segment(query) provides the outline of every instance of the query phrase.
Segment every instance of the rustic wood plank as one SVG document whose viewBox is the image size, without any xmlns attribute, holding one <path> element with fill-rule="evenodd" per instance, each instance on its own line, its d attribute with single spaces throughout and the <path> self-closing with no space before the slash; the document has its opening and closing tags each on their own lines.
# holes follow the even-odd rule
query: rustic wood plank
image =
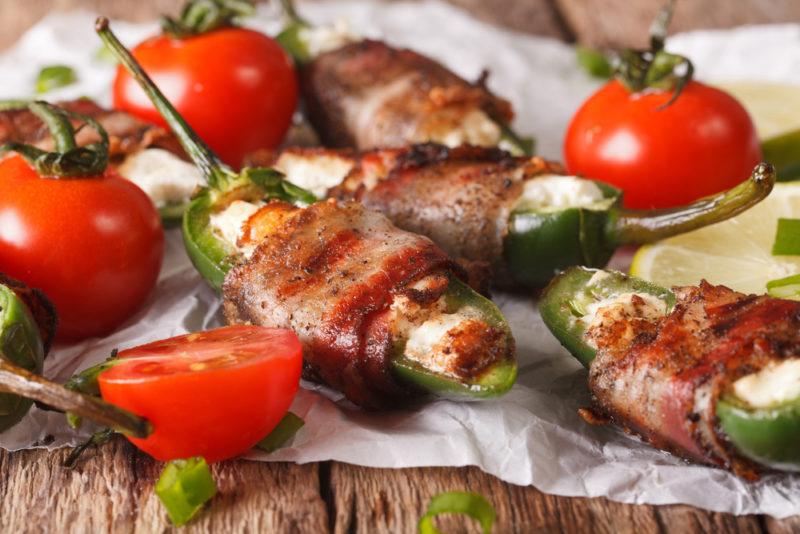
<svg viewBox="0 0 800 534">
<path fill-rule="evenodd" d="M 497 512 L 497 532 L 583 532 L 634 533 L 667 531 L 674 532 L 760 533 L 759 517 L 711 513 L 686 506 L 651 507 L 619 503 L 603 498 L 566 498 L 545 494 L 534 488 L 506 484 L 476 468 L 372 469 L 334 462 L 330 469 L 331 506 L 335 533 L 358 532 L 390 533 L 413 531 L 418 520 L 424 512 L 431 497 L 443 491 L 460 490 L 479 492 L 492 502 Z M 469 520 L 462 518 L 448 518 L 439 523 L 449 532 L 458 532 L 475 526 Z"/>
<path fill-rule="evenodd" d="M 771 534 L 795 534 L 800 532 L 800 515 L 781 520 L 770 517 L 765 517 L 763 521 L 764 523 L 765 531 Z"/>
<path fill-rule="evenodd" d="M 88 451 L 74 469 L 61 466 L 69 450 L 64 449 L 52 452 L 33 450 L 10 453 L 0 450 L 0 532 L 50 531 L 55 532 L 159 532 L 173 530 L 163 509 L 152 491 L 162 465 L 139 452 L 124 439 L 118 438 L 105 445 Z M 318 467 L 314 464 L 302 465 L 234 460 L 215 465 L 213 469 L 219 492 L 214 499 L 209 513 L 203 513 L 181 532 L 192 533 L 213 533 L 249 530 L 255 532 L 324 532 L 329 527 L 326 506 L 320 495 Z"/>
<path fill-rule="evenodd" d="M 627 0 L 555 0 L 569 28 L 578 41 L 594 46 L 609 47 L 634 46 L 641 47 L 647 45 L 649 26 L 655 15 L 666 0 L 638 0 L 634 2 Z M 800 22 L 800 3 L 796 0 L 752 0 L 732 2 L 728 0 L 682 0 L 677 2 L 671 32 L 678 32 L 701 28 L 727 28 L 747 24 Z"/>
</svg>

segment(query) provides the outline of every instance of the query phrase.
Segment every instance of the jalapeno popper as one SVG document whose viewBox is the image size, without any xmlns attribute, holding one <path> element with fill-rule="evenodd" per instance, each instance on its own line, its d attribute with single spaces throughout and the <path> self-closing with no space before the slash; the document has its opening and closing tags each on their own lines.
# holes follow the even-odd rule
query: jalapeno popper
<svg viewBox="0 0 800 534">
<path fill-rule="evenodd" d="M 746 479 L 756 479 L 761 471 L 772 469 L 800 470 L 800 316 L 800 302 L 740 293 L 702 281 L 698 286 L 675 287 L 670 290 L 615 272 L 573 267 L 558 277 L 547 288 L 540 303 L 542 318 L 560 342 L 588 368 L 592 405 L 583 415 L 592 422 L 610 419 L 654 445 L 693 460 L 731 470 Z"/>
<path fill-rule="evenodd" d="M 277 38 L 295 59 L 300 69 L 301 92 L 309 120 L 326 146 L 366 149 L 377 147 L 390 147 L 429 141 L 455 146 L 467 143 L 488 146 L 501 146 L 522 154 L 531 154 L 533 141 L 520 138 L 508 127 L 513 118 L 512 104 L 488 90 L 485 72 L 477 82 L 470 83 L 434 60 L 411 50 L 394 48 L 381 41 L 358 38 L 341 29 L 326 27 L 315 28 L 298 16 L 289 0 L 283 3 L 289 23 Z"/>
<path fill-rule="evenodd" d="M 396 228 L 382 215 L 354 202 L 314 202 L 315 196 L 283 180 L 280 172 L 267 168 L 246 168 L 238 174 L 222 163 L 185 123 L 109 30 L 106 19 L 98 19 L 98 32 L 120 61 L 137 78 L 207 180 L 208 186 L 193 200 L 184 217 L 183 229 L 187 250 L 198 270 L 214 286 L 222 289 L 226 318 L 231 323 L 247 323 L 294 329 L 303 344 L 306 375 L 341 390 L 352 401 L 366 407 L 379 407 L 426 392 L 463 398 L 485 397 L 505 393 L 515 381 L 514 342 L 506 322 L 495 306 L 459 281 L 460 269 L 429 239 Z"/>
<path fill-rule="evenodd" d="M 194 167 L 183 159 L 184 155 L 179 143 L 171 133 L 158 126 L 144 122 L 122 111 L 104 109 L 88 98 L 58 103 L 59 108 L 72 114 L 73 127 L 78 127 L 83 121 L 76 117 L 90 117 L 99 123 L 108 134 L 109 163 L 114 166 L 121 175 L 135 183 L 149 195 L 165 220 L 179 219 L 186 204 L 200 181 L 200 175 Z M 0 145 L 11 142 L 29 144 L 44 150 L 51 150 L 55 145 L 52 134 L 41 119 L 19 102 L 0 103 Z M 75 141 L 78 146 L 84 146 L 99 141 L 97 134 L 92 128 L 81 128 L 76 132 Z"/>
<path fill-rule="evenodd" d="M 270 160 L 290 181 L 319 195 L 358 200 L 369 208 L 379 210 L 401 228 L 428 236 L 452 256 L 490 265 L 497 285 L 505 286 L 542 287 L 560 270 L 572 265 L 604 266 L 619 245 L 647 243 L 727 219 L 755 204 L 769 193 L 775 181 L 774 170 L 767 164 L 758 165 L 749 180 L 728 191 L 679 208 L 660 210 L 629 210 L 621 207 L 622 192 L 600 182 L 565 175 L 560 165 L 538 158 L 516 157 L 497 149 L 465 146 L 452 149 L 437 144 L 422 144 L 399 149 L 377 150 L 359 154 L 321 149 L 286 149 Z"/>
</svg>

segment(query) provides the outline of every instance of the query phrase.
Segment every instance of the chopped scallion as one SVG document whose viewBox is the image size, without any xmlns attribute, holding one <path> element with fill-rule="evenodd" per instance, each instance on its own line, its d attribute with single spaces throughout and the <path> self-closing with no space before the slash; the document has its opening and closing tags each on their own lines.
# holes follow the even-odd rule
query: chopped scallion
<svg viewBox="0 0 800 534">
<path fill-rule="evenodd" d="M 305 423 L 303 419 L 291 412 L 287 412 L 286 414 L 274 429 L 263 439 L 256 445 L 257 448 L 266 452 L 271 453 L 283 446 L 290 439 L 294 436 Z"/>
<path fill-rule="evenodd" d="M 496 517 L 496 513 L 493 506 L 482 496 L 473 492 L 454 491 L 438 494 L 430 501 L 426 514 L 419 520 L 418 529 L 420 534 L 440 534 L 439 530 L 433 525 L 433 520 L 436 515 L 447 513 L 455 513 L 468 515 L 478 521 L 484 534 L 490 534 Z"/>
<path fill-rule="evenodd" d="M 217 491 L 216 485 L 208 465 L 202 457 L 195 457 L 183 460 L 173 460 L 167 463 L 160 476 L 155 487 L 155 492 L 165 508 L 173 524 L 177 526 L 183 525 L 193 518 L 203 505 L 215 495 Z"/>
<path fill-rule="evenodd" d="M 50 65 L 42 68 L 37 76 L 36 85 L 36 92 L 40 94 L 48 92 L 54 89 L 69 85 L 78 80 L 74 70 L 71 67 L 63 65 Z"/>
<path fill-rule="evenodd" d="M 777 230 L 772 252 L 773 255 L 800 255 L 800 219 L 779 218 Z"/>
</svg>

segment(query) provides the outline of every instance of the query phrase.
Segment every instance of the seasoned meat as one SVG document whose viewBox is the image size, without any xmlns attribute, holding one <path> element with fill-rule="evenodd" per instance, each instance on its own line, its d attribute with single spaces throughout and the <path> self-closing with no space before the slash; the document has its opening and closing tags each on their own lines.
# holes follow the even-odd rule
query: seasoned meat
<svg viewBox="0 0 800 534">
<path fill-rule="evenodd" d="M 253 324 L 294 329 L 303 343 L 306 376 L 323 382 L 341 391 L 354 403 L 367 407 L 381 407 L 406 394 L 390 373 L 390 360 L 395 350 L 393 339 L 392 302 L 401 296 L 414 304 L 430 305 L 446 291 L 450 277 L 460 270 L 427 238 L 397 229 L 382 215 L 353 202 L 339 204 L 328 200 L 300 210 L 275 201 L 251 217 L 241 239 L 261 240 L 251 257 L 227 274 L 223 287 L 225 316 L 230 324 Z"/>
<path fill-rule="evenodd" d="M 492 266 L 496 277 L 504 270 L 503 243 L 508 231 L 508 217 L 521 195 L 524 182 L 541 175 L 563 172 L 559 166 L 538 158 L 512 157 L 507 153 L 496 149 L 465 147 L 450 149 L 440 145 L 424 144 L 401 150 L 372 152 L 363 156 L 358 167 L 351 172 L 340 187 L 329 193 L 334 197 L 356 199 L 369 208 L 380 211 L 401 228 L 428 236 L 453 257 L 485 262 Z"/>
<path fill-rule="evenodd" d="M 326 146 L 363 148 L 403 146 L 409 143 L 436 141 L 452 145 L 465 143 L 497 145 L 501 131 L 492 120 L 508 122 L 513 118 L 510 102 L 489 93 L 482 80 L 474 84 L 467 82 L 437 62 L 410 50 L 393 48 L 379 41 L 362 40 L 319 55 L 301 72 L 301 88 L 310 120 Z"/>
<path fill-rule="evenodd" d="M 162 148 L 178 155 L 183 154 L 177 139 L 165 129 L 142 121 L 122 111 L 106 110 L 87 98 L 57 104 L 66 110 L 88 116 L 99 122 L 109 135 L 110 147 L 110 156 L 113 162 L 118 162 L 131 153 L 150 147 Z M 46 150 L 53 149 L 53 140 L 43 122 L 28 110 L 0 111 L 0 144 L 11 141 L 22 142 L 35 145 Z M 94 130 L 87 126 L 78 131 L 76 141 L 80 146 L 99 140 Z M 80 122 L 75 120 L 76 127 Z"/>
<path fill-rule="evenodd" d="M 592 409 L 597 415 L 609 417 L 657 447 L 667 449 L 694 460 L 730 469 L 747 479 L 756 477 L 756 466 L 736 452 L 719 429 L 715 412 L 718 400 L 737 379 L 760 370 L 769 364 L 800 355 L 800 302 L 737 293 L 723 286 L 713 286 L 704 281 L 698 286 L 674 288 L 678 300 L 672 312 L 664 318 L 647 320 L 645 325 L 636 313 L 621 315 L 603 307 L 597 314 L 610 314 L 593 323 L 586 335 L 599 349 L 590 369 L 589 383 L 592 396 Z"/>
</svg>

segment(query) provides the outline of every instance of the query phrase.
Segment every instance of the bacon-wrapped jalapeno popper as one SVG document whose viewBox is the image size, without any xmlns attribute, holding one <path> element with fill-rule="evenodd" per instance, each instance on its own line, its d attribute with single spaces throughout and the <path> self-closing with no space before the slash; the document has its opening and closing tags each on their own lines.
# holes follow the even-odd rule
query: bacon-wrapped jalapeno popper
<svg viewBox="0 0 800 534">
<path fill-rule="evenodd" d="M 540 303 L 541 316 L 558 340 L 589 369 L 589 386 L 592 396 L 592 409 L 584 414 L 590 420 L 610 418 L 654 445 L 696 461 L 732 470 L 746 479 L 756 479 L 759 472 L 769 469 L 800 470 L 800 302 L 739 293 L 722 286 L 713 286 L 704 281 L 698 286 L 675 287 L 671 291 L 617 272 L 572 267 L 558 277 L 547 288 Z"/>
<path fill-rule="evenodd" d="M 572 265 L 603 267 L 619 245 L 643 244 L 724 220 L 737 214 L 758 202 L 770 192 L 775 180 L 774 170 L 767 164 L 758 165 L 749 180 L 730 190 L 679 208 L 656 210 L 629 210 L 621 207 L 621 192 L 600 182 L 564 175 L 559 165 L 538 158 L 514 157 L 498 149 L 475 147 L 448 148 L 434 143 L 398 149 L 376 150 L 359 154 L 322 149 L 286 149 L 271 160 L 275 168 L 285 173 L 287 180 L 322 196 L 358 200 L 366 206 L 380 211 L 401 228 L 428 236 L 452 256 L 491 265 L 497 285 L 541 288 L 560 270 Z"/>
<path fill-rule="evenodd" d="M 296 14 L 289 0 L 283 0 L 283 5 L 290 23 L 277 39 L 295 59 L 300 69 L 301 91 L 309 120 L 326 146 L 365 149 L 396 146 L 431 141 L 453 146 L 468 144 L 502 147 L 520 154 L 532 154 L 532 140 L 519 138 L 509 127 L 513 114 L 511 103 L 493 94 L 486 86 L 485 75 L 475 83 L 468 82 L 434 60 L 411 50 L 394 48 L 381 41 L 355 38 L 342 30 L 328 27 L 314 28 Z"/>
<path fill-rule="evenodd" d="M 109 161 L 121 175 L 135 183 L 150 196 L 165 221 L 179 220 L 191 195 L 198 186 L 201 178 L 195 167 L 182 159 L 183 152 L 174 136 L 169 132 L 158 126 L 144 122 L 122 111 L 104 109 L 89 99 L 80 99 L 56 104 L 59 108 L 70 115 L 76 128 L 82 121 L 81 117 L 88 117 L 98 122 L 108 134 Z M 0 104 L 0 145 L 13 142 L 32 145 L 44 150 L 52 150 L 54 143 L 52 134 L 43 121 L 26 107 L 26 103 L 10 101 Z M 83 128 L 75 133 L 75 140 L 78 146 L 84 146 L 99 141 L 97 134 L 92 128 Z"/>
<path fill-rule="evenodd" d="M 98 32 L 108 46 L 142 86 L 206 178 L 209 185 L 194 199 L 184 215 L 183 229 L 187 251 L 201 274 L 215 287 L 222 288 L 226 317 L 230 323 L 247 323 L 294 329 L 303 344 L 307 375 L 339 389 L 352 401 L 366 407 L 383 407 L 399 399 L 426 392 L 461 398 L 478 398 L 502 394 L 512 386 L 516 376 L 513 336 L 497 307 L 459 281 L 459 269 L 430 239 L 395 228 L 384 216 L 354 202 L 315 202 L 315 196 L 283 180 L 280 172 L 267 168 L 246 168 L 237 174 L 223 164 L 193 132 L 108 29 L 106 19 L 98 20 Z"/>
</svg>

